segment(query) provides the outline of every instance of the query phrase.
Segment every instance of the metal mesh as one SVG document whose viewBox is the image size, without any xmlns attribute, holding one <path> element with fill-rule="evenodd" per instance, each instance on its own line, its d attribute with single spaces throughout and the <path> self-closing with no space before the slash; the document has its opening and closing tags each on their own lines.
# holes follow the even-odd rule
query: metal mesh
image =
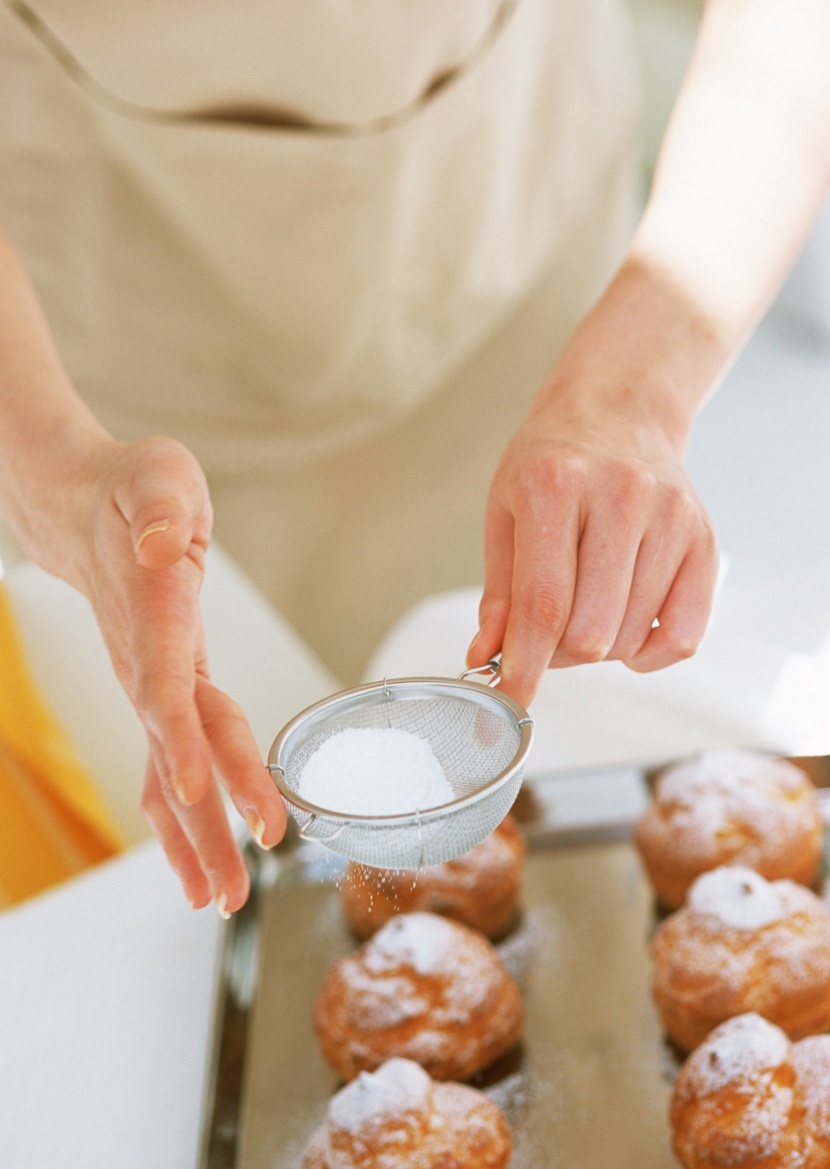
<svg viewBox="0 0 830 1169">
<path fill-rule="evenodd" d="M 275 742 L 282 781 L 280 785 L 305 838 L 319 840 L 341 855 L 368 865 L 389 868 L 417 868 L 455 858 L 482 841 L 506 815 L 520 789 L 523 767 L 523 723 L 529 727 L 529 718 L 519 719 L 516 706 L 482 685 L 426 680 L 401 680 L 340 695 L 296 720 L 292 730 Z M 351 728 L 395 728 L 425 739 L 441 765 L 456 797 L 438 812 L 423 808 L 411 815 L 390 817 L 348 817 L 334 813 L 312 812 L 293 803 L 305 764 L 329 737 Z"/>
</svg>

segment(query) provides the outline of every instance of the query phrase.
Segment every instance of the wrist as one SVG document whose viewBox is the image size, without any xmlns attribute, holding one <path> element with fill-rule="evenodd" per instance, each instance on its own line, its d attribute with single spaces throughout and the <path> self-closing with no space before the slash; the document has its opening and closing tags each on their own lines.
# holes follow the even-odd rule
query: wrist
<svg viewBox="0 0 830 1169">
<path fill-rule="evenodd" d="M 673 451 L 682 456 L 695 417 L 729 362 L 729 346 L 713 324 L 668 273 L 644 256 L 632 251 L 601 298 L 579 325 L 549 379 L 535 399 L 531 413 L 553 409 L 583 427 L 602 429 L 615 420 L 629 427 L 660 431 Z"/>
<path fill-rule="evenodd" d="M 92 416 L 82 411 L 54 418 L 40 436 L 40 441 L 26 452 L 22 448 L 10 468 L 12 480 L 8 494 L 10 516 L 24 551 L 39 565 L 85 592 L 93 514 L 98 502 L 102 470 L 115 458 L 122 445 L 114 440 Z"/>
</svg>

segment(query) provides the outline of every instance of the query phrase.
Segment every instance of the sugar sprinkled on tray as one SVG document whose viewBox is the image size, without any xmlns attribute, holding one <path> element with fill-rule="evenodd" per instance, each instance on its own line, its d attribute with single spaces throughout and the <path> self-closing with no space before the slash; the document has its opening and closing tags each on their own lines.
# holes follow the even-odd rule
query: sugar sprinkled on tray
<svg viewBox="0 0 830 1169">
<path fill-rule="evenodd" d="M 324 809 L 354 815 L 390 815 L 410 813 L 448 803 L 455 798 L 455 794 L 428 742 L 417 735 L 395 728 L 350 728 L 329 737 L 307 761 L 299 778 L 298 791 L 306 799 Z"/>
</svg>

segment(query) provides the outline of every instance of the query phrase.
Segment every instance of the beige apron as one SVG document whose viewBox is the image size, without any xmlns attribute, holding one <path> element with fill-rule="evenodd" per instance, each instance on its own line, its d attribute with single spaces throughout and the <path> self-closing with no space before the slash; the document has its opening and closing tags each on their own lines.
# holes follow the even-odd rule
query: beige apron
<svg viewBox="0 0 830 1169">
<path fill-rule="evenodd" d="M 332 668 L 351 681 L 389 623 L 424 592 L 480 580 L 483 501 L 496 458 L 568 332 L 607 278 L 627 236 L 633 200 L 632 134 L 636 102 L 620 0 L 365 0 L 359 4 L 323 0 L 141 0 L 37 0 L 0 5 L 0 218 L 29 265 L 74 382 L 105 424 L 123 439 L 163 431 L 189 444 L 211 478 L 219 538 Z"/>
</svg>

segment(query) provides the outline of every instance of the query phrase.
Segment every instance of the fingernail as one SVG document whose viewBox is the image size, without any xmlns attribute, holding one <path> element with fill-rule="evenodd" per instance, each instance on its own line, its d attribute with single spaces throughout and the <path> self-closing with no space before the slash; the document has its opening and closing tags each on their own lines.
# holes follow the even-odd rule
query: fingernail
<svg viewBox="0 0 830 1169">
<path fill-rule="evenodd" d="M 214 902 L 216 910 L 222 920 L 229 920 L 232 914 L 227 909 L 227 896 L 223 892 Z"/>
<path fill-rule="evenodd" d="M 269 846 L 264 843 L 265 822 L 262 817 L 252 811 L 245 817 L 249 832 L 259 847 L 265 851 L 269 850 Z"/>
<path fill-rule="evenodd" d="M 135 550 L 137 553 L 143 541 L 152 534 L 169 531 L 172 522 L 168 519 L 151 522 L 142 532 L 138 538 L 135 545 Z"/>
<path fill-rule="evenodd" d="M 171 782 L 177 798 L 180 804 L 184 806 L 190 806 L 192 802 L 189 798 L 182 782 L 179 778 L 173 778 Z"/>
<path fill-rule="evenodd" d="M 470 655 L 473 652 L 479 641 L 481 636 L 481 629 L 475 635 L 472 640 L 468 648 L 466 656 L 468 660 Z"/>
</svg>

